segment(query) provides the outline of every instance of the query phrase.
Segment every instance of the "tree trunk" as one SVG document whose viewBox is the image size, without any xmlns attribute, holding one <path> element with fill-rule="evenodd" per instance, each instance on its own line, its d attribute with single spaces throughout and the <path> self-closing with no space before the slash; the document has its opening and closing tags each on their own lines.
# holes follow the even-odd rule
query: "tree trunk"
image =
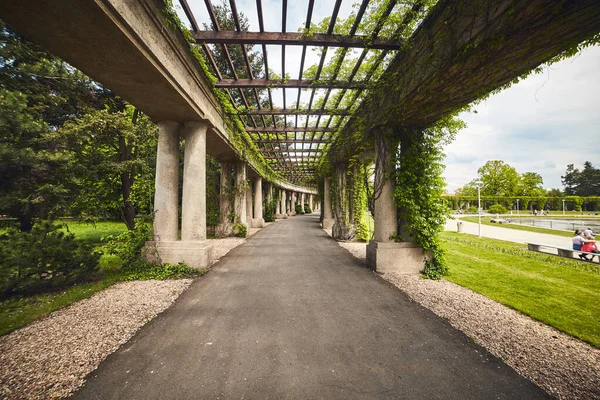
<svg viewBox="0 0 600 400">
<path fill-rule="evenodd" d="M 135 210 L 133 205 L 130 200 L 132 186 L 134 181 L 133 174 L 127 171 L 123 171 L 120 175 L 121 183 L 121 188 L 123 200 L 123 219 L 127 226 L 128 230 L 133 230 L 135 227 Z M 123 136 L 119 134 L 119 156 L 120 162 L 128 161 L 131 157 L 131 152 Z"/>
</svg>

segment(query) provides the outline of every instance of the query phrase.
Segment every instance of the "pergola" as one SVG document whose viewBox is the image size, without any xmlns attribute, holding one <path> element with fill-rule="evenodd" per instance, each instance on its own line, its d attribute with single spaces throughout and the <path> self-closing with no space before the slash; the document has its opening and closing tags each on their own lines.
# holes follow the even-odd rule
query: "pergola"
<svg viewBox="0 0 600 400">
<path fill-rule="evenodd" d="M 362 0 L 350 29 L 340 35 L 337 23 L 342 0 L 335 0 L 326 33 L 313 33 L 311 29 L 315 0 L 309 0 L 303 32 L 288 32 L 287 20 L 288 0 L 282 0 L 281 11 L 282 23 L 280 32 L 266 32 L 262 0 L 256 0 L 259 32 L 242 31 L 236 0 L 229 0 L 229 6 L 235 27 L 234 31 L 222 29 L 211 0 L 204 0 L 213 30 L 202 30 L 187 0 L 179 0 L 196 42 L 201 46 L 217 80 L 215 87 L 226 90 L 239 118 L 261 152 L 274 170 L 293 183 L 314 184 L 311 179 L 326 145 L 332 141 L 360 103 L 370 82 L 377 79 L 389 61 L 403 45 L 403 36 L 410 35 L 415 24 L 428 10 L 425 1 L 417 0 L 408 5 L 394 0 L 384 2 L 372 30 L 367 34 L 358 34 L 371 0 Z M 286 77 L 286 50 L 287 46 L 300 46 L 302 50 L 298 77 Z M 248 45 L 260 45 L 264 63 L 263 76 L 255 76 L 250 62 Z M 281 46 L 281 76 L 273 76 L 268 63 L 274 63 L 267 55 L 267 45 Z M 308 45 L 322 48 L 316 71 L 309 79 L 305 64 Z M 273 89 L 299 89 L 293 104 L 283 90 L 282 107 L 276 107 L 273 97 Z M 391 34 L 380 35 L 392 11 L 403 15 L 401 24 L 395 24 Z M 240 46 L 245 65 L 235 65 L 231 55 L 232 46 Z M 330 62 L 330 74 L 323 74 L 329 48 L 342 49 Z M 370 54 L 377 56 L 367 71 L 357 80 L 359 70 Z M 227 66 L 228 72 L 220 69 L 214 52 L 217 47 Z M 344 62 L 351 63 L 351 72 L 341 79 L 340 74 Z M 309 102 L 301 104 L 301 91 L 310 93 Z M 353 58 L 353 49 L 360 49 L 358 58 Z M 317 92 L 320 88 L 325 92 L 320 97 Z"/>
</svg>

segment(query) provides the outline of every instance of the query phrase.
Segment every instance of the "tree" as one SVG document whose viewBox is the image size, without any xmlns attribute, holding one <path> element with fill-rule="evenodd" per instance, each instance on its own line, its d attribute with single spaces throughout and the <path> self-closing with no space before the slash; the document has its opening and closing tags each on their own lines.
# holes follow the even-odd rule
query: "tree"
<svg viewBox="0 0 600 400">
<path fill-rule="evenodd" d="M 136 210 L 145 204 L 137 204 L 150 197 L 153 191 L 154 173 L 154 163 L 156 158 L 157 128 L 146 116 L 131 106 L 127 106 L 124 111 L 111 112 L 109 109 L 95 110 L 81 117 L 65 123 L 59 133 L 67 138 L 69 149 L 73 151 L 72 166 L 76 174 L 79 191 L 72 208 L 76 213 L 94 216 L 100 216 L 112 213 L 117 210 L 130 230 L 134 229 Z M 146 181 L 141 184 L 135 185 L 138 181 Z"/>
<path fill-rule="evenodd" d="M 487 162 L 485 165 L 478 169 L 478 179 L 481 183 L 481 194 L 489 196 L 512 196 L 517 192 L 520 181 L 520 176 L 514 168 L 500 160 L 493 160 Z"/>
<path fill-rule="evenodd" d="M 566 174 L 560 178 L 565 189 L 565 195 L 590 196 L 600 196 L 600 169 L 594 168 L 591 162 L 587 161 L 584 164 L 584 169 L 581 171 L 572 164 L 567 165 Z"/>
<path fill-rule="evenodd" d="M 31 231 L 33 218 L 39 217 L 46 218 L 54 211 L 64 209 L 72 181 L 68 166 L 71 154 L 62 146 L 61 139 L 55 132 L 65 121 L 103 103 L 108 93 L 84 75 L 10 29 L 0 21 L 0 175 L 2 179 L 0 185 L 0 214 L 6 214 L 18 218 L 21 230 Z"/>
<path fill-rule="evenodd" d="M 565 175 L 561 177 L 561 181 L 565 189 L 565 195 L 573 195 L 576 193 L 580 174 L 579 170 L 575 168 L 573 164 L 568 164 Z"/>
<path fill-rule="evenodd" d="M 526 172 L 521 175 L 516 195 L 522 196 L 535 197 L 545 196 L 546 192 L 543 186 L 543 179 L 540 174 L 533 172 Z"/>
</svg>

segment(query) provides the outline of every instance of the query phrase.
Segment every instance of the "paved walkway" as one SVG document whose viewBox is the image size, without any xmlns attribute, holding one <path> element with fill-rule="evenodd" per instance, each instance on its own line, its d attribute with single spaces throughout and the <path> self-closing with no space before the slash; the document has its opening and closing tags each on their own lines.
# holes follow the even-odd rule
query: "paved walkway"
<svg viewBox="0 0 600 400">
<path fill-rule="evenodd" d="M 82 399 L 309 399 L 529 399 L 549 398 L 546 394 L 431 312 L 408 299 L 405 294 L 362 266 L 360 262 L 339 246 L 320 229 L 316 215 L 299 216 L 278 222 L 260 231 L 217 263 L 209 274 L 195 282 L 172 307 L 148 324 L 125 345 L 105 360 L 75 397 Z"/>
<path fill-rule="evenodd" d="M 546 244 L 561 247 L 570 248 L 572 243 L 570 238 L 549 234 L 511 229 L 486 225 L 481 224 L 481 235 L 485 237 L 513 242 L 520 243 L 533 242 Z M 463 221 L 459 219 L 448 219 L 444 230 L 457 232 L 457 221 L 463 222 L 464 233 L 478 235 L 478 224 L 470 222 Z"/>
</svg>

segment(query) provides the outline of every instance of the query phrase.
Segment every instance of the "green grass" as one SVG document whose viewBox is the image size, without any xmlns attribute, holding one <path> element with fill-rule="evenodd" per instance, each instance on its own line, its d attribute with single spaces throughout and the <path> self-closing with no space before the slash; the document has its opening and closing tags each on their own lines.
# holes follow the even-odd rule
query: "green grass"
<svg viewBox="0 0 600 400">
<path fill-rule="evenodd" d="M 505 224 L 491 223 L 490 221 L 492 217 L 485 216 L 484 218 L 482 215 L 481 220 L 482 225 L 486 225 L 504 228 L 525 231 L 535 232 L 540 233 L 551 234 L 564 237 L 572 237 L 573 233 L 569 231 L 565 231 L 542 228 L 523 225 L 515 224 Z M 478 217 L 463 217 L 458 220 L 469 222 L 478 223 Z"/>
<path fill-rule="evenodd" d="M 528 251 L 524 245 L 484 238 L 468 237 L 455 233 L 443 232 L 442 236 L 450 269 L 448 280 L 477 292 L 528 315 L 533 318 L 587 342 L 596 347 L 600 347 L 600 289 L 600 266 Z"/>
<path fill-rule="evenodd" d="M 73 221 L 62 222 L 68 226 L 64 230 L 73 233 L 77 240 L 88 243 L 97 244 L 101 242 L 101 238 L 111 235 L 119 235 L 127 230 L 125 223 L 121 222 L 108 221 L 98 222 L 94 224 L 90 223 Z"/>
</svg>

